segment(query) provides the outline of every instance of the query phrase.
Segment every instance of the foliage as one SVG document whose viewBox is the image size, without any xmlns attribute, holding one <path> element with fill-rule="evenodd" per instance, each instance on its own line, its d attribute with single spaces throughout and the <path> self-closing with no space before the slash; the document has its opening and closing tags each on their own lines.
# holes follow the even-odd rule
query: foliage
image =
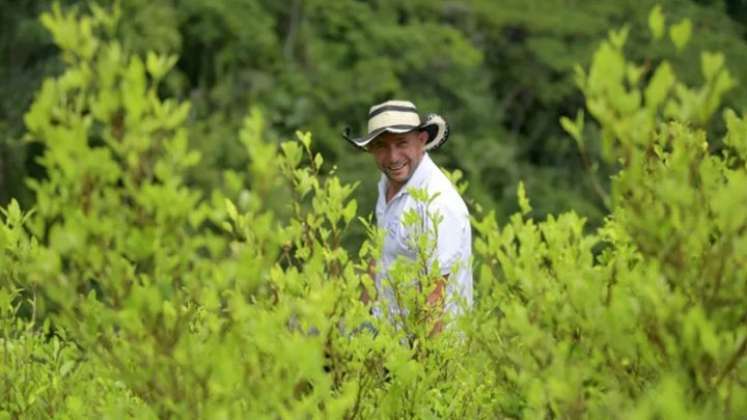
<svg viewBox="0 0 747 420">
<path fill-rule="evenodd" d="M 149 51 L 179 55 L 179 61 L 159 86 L 159 93 L 193 104 L 188 121 L 190 147 L 201 152 L 203 158 L 186 172 L 187 182 L 206 192 L 226 188 L 224 170 L 242 171 L 248 161 L 239 143 L 232 140 L 250 109 L 264 109 L 267 141 L 276 143 L 300 129 L 314 131 L 317 147 L 344 182 L 362 181 L 358 197 L 361 209 L 374 207 L 373 167 L 347 147 L 338 134 L 345 125 L 364 130 L 366 110 L 372 103 L 395 96 L 413 99 L 424 112 L 441 112 L 452 125 L 451 141 L 433 157 L 438 163 L 462 169 L 475 204 L 495 209 L 502 219 L 517 209 L 512 195 L 521 178 L 534 199 L 535 214 L 540 216 L 572 208 L 589 219 L 591 229 L 599 226 L 608 210 L 597 189 L 609 190 L 608 178 L 616 169 L 600 162 L 597 177 L 590 177 L 584 159 L 596 161 L 600 154 L 595 130 L 588 131 L 587 156 L 581 156 L 556 123 L 560 116 L 573 114 L 585 101 L 574 85 L 574 64 L 587 66 L 600 39 L 612 28 L 631 22 L 625 53 L 640 65 L 644 80 L 666 59 L 684 83 L 694 85 L 700 82 L 699 51 L 722 51 L 728 55 L 731 74 L 742 74 L 747 65 L 747 48 L 744 41 L 744 5 L 737 1 L 664 0 L 661 16 L 666 25 L 667 42 L 658 42 L 644 29 L 654 1 L 480 1 L 357 2 L 291 1 L 286 4 L 264 0 L 179 0 L 152 2 L 140 0 L 101 0 L 102 5 L 117 4 L 122 18 L 115 35 L 125 49 L 146 56 Z M 45 174 L 35 161 L 42 151 L 37 144 L 23 142 L 22 115 L 45 76 L 60 74 L 60 61 L 54 45 L 35 17 L 49 6 L 47 1 L 24 1 L 22 6 L 0 1 L 3 14 L 2 57 L 10 60 L 0 64 L 0 182 L 0 206 L 16 196 L 25 207 L 33 206 L 33 197 L 25 186 L 27 176 L 39 179 Z M 692 21 L 690 41 L 680 50 L 667 37 L 688 19 Z M 736 86 L 724 99 L 727 104 L 743 104 L 746 96 L 744 86 Z M 345 245 L 351 253 L 365 234 L 355 224 Z M 707 122 L 709 133 L 720 138 L 725 129 L 718 118 Z"/>
<path fill-rule="evenodd" d="M 344 182 L 307 132 L 279 144 L 268 139 L 269 111 L 255 108 L 243 119 L 235 147 L 245 155 L 244 174 L 225 170 L 209 196 L 187 181 L 203 155 L 189 147 L 189 138 L 202 127 L 189 123 L 191 104 L 162 94 L 178 58 L 165 52 L 134 54 L 117 39 L 116 17 L 95 6 L 88 15 L 55 7 L 41 18 L 62 51 L 65 72 L 44 81 L 24 119 L 29 137 L 44 147 L 40 159 L 47 176 L 30 182 L 36 205 L 25 213 L 15 200 L 1 210 L 0 239 L 1 414 L 6 417 L 106 417 L 457 418 L 536 417 L 737 418 L 747 410 L 747 335 L 746 284 L 747 126 L 745 116 L 729 109 L 722 112 L 726 135 L 713 141 L 705 127 L 733 83 L 720 54 L 703 54 L 702 87 L 683 80 L 663 61 L 649 78 L 623 52 L 626 30 L 614 31 L 575 77 L 586 99 L 586 112 L 560 122 L 593 167 L 596 157 L 588 148 L 596 146 L 614 174 L 606 200 L 610 210 L 600 228 L 588 233 L 585 218 L 572 211 L 537 220 L 523 183 L 518 185 L 518 212 L 501 226 L 493 209 L 475 216 L 476 306 L 442 333 L 431 337 L 421 293 L 407 286 L 415 278 L 425 290 L 435 282 L 421 268 L 427 261 L 428 240 L 420 242 L 420 258 L 397 266 L 394 282 L 404 294 L 409 315 L 394 324 L 368 314 L 371 308 L 358 299 L 361 287 L 373 292 L 368 266 L 379 251 L 381 235 L 366 218 L 358 218 L 357 185 Z M 669 30 L 656 10 L 649 15 L 652 32 L 684 43 L 684 29 Z M 357 219 L 370 235 L 354 253 L 341 246 Z M 455 65 L 469 66 L 470 56 L 455 58 Z M 406 35 L 393 33 L 392 46 Z M 416 13 L 435 13 L 425 6 Z"/>
</svg>

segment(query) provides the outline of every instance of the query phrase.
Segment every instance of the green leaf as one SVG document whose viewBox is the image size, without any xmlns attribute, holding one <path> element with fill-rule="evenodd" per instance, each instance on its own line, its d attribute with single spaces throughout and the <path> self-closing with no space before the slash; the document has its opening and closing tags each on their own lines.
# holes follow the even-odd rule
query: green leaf
<svg viewBox="0 0 747 420">
<path fill-rule="evenodd" d="M 614 47 L 619 50 L 623 48 L 627 41 L 628 36 L 630 31 L 630 27 L 628 25 L 624 25 L 623 27 L 618 30 L 610 30 L 609 35 L 610 44 Z"/>
<path fill-rule="evenodd" d="M 345 207 L 345 208 L 343 212 L 343 217 L 346 224 L 350 222 L 355 216 L 357 211 L 357 203 L 355 200 L 351 200 Z"/>
<path fill-rule="evenodd" d="M 747 119 L 744 115 L 740 117 L 731 109 L 726 109 L 722 115 L 727 127 L 727 134 L 725 138 L 725 143 L 735 149 L 735 150 L 742 160 L 747 161 L 747 134 Z"/>
<path fill-rule="evenodd" d="M 407 191 L 413 198 L 416 202 L 423 203 L 427 203 L 429 200 L 429 196 L 428 192 L 425 188 L 411 187 L 407 187 Z"/>
<path fill-rule="evenodd" d="M 570 119 L 568 117 L 562 116 L 560 120 L 561 127 L 573 138 L 577 141 L 580 136 L 579 131 L 574 122 Z"/>
<path fill-rule="evenodd" d="M 186 120 L 192 105 L 188 102 L 183 102 L 172 112 L 168 116 L 165 122 L 164 121 L 164 126 L 169 129 L 173 129 L 183 124 Z"/>
<path fill-rule="evenodd" d="M 310 150 L 311 142 L 311 133 L 308 132 L 296 131 L 296 135 L 298 140 L 302 143 L 307 150 Z"/>
<path fill-rule="evenodd" d="M 402 214 L 402 222 L 404 226 L 411 227 L 418 225 L 423 222 L 418 212 L 414 209 L 409 209 Z"/>
<path fill-rule="evenodd" d="M 167 74 L 176 63 L 178 58 L 177 55 L 159 55 L 154 52 L 148 51 L 146 59 L 146 68 L 151 77 L 157 81 L 163 78 L 163 76 Z"/>
<path fill-rule="evenodd" d="M 12 302 L 15 294 L 8 290 L 8 289 L 4 287 L 0 289 L 0 315 L 6 316 L 8 314 L 13 312 Z"/>
<path fill-rule="evenodd" d="M 532 210 L 529 199 L 528 199 L 523 181 L 520 181 L 518 185 L 517 192 L 517 196 L 518 202 L 521 212 L 521 214 L 525 216 L 529 214 Z"/>
<path fill-rule="evenodd" d="M 704 77 L 706 81 L 710 81 L 714 80 L 719 71 L 724 67 L 724 55 L 721 53 L 712 53 L 707 51 L 701 52 L 701 70 Z"/>
<path fill-rule="evenodd" d="M 19 226 L 22 221 L 22 213 L 19 205 L 16 199 L 12 199 L 7 209 L 6 218 L 7 216 L 7 223 L 12 226 Z"/>
<path fill-rule="evenodd" d="M 303 152 L 297 142 L 288 141 L 281 143 L 280 147 L 284 154 L 289 166 L 293 169 L 297 167 L 301 161 Z"/>
<path fill-rule="evenodd" d="M 238 218 L 238 212 L 236 207 L 232 201 L 228 199 L 225 199 L 225 204 L 227 212 L 229 217 L 232 221 L 236 221 Z"/>
<path fill-rule="evenodd" d="M 642 66 L 638 66 L 628 62 L 626 69 L 626 78 L 629 85 L 634 86 L 638 85 L 646 69 Z"/>
<path fill-rule="evenodd" d="M 689 19 L 685 18 L 678 23 L 671 26 L 670 29 L 670 37 L 676 47 L 679 52 L 686 46 L 689 41 L 691 34 L 692 28 L 692 24 Z"/>
<path fill-rule="evenodd" d="M 645 99 L 645 106 L 654 112 L 664 101 L 673 87 L 676 80 L 670 64 L 666 61 L 663 61 L 657 68 L 644 93 Z"/>
<path fill-rule="evenodd" d="M 648 18 L 649 29 L 650 29 L 653 36 L 655 40 L 661 39 L 664 33 L 665 18 L 662 13 L 662 9 L 660 5 L 656 5 L 651 11 Z"/>
<path fill-rule="evenodd" d="M 580 149 L 583 149 L 584 145 L 583 142 L 584 120 L 584 112 L 581 108 L 577 113 L 575 120 L 575 122 L 564 116 L 560 118 L 560 122 L 561 126 L 574 140 L 577 144 Z"/>
</svg>

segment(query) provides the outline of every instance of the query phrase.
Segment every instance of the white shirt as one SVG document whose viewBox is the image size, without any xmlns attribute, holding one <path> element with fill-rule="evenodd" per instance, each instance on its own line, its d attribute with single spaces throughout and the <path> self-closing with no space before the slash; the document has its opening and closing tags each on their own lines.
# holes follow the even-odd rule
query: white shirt
<svg viewBox="0 0 747 420">
<path fill-rule="evenodd" d="M 386 283 L 388 268 L 401 255 L 413 260 L 417 258 L 417 250 L 411 239 L 416 233 L 406 227 L 402 219 L 403 214 L 414 208 L 425 223 L 427 231 L 435 231 L 427 215 L 440 214 L 441 220 L 437 227 L 437 239 L 432 257 L 438 259 L 441 275 L 447 275 L 445 309 L 449 314 L 460 314 L 460 305 L 472 306 L 473 300 L 473 287 L 471 263 L 471 229 L 468 210 L 462 198 L 450 181 L 431 159 L 426 152 L 408 182 L 386 203 L 387 178 L 383 174 L 378 185 L 379 194 L 376 206 L 377 227 L 385 231 L 385 237 L 376 277 L 376 285 L 379 296 L 385 300 L 388 305 L 390 314 L 397 310 L 398 306 L 392 290 Z M 417 201 L 410 192 L 410 188 L 425 189 L 430 197 L 437 196 L 430 204 Z"/>
</svg>

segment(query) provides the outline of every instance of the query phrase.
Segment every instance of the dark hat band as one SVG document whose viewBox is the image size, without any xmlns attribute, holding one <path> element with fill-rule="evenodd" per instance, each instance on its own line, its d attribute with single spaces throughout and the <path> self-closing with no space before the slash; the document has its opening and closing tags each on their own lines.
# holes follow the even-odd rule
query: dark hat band
<svg viewBox="0 0 747 420">
<path fill-rule="evenodd" d="M 376 109 L 370 112 L 368 116 L 369 119 L 375 116 L 384 112 L 390 111 L 409 112 L 417 114 L 416 108 L 412 107 L 392 105 L 383 106 Z"/>
</svg>

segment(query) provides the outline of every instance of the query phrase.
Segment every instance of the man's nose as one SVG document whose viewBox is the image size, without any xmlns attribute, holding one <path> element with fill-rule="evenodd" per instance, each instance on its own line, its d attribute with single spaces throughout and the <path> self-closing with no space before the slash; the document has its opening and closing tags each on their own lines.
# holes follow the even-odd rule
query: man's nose
<svg viewBox="0 0 747 420">
<path fill-rule="evenodd" d="M 397 160 L 398 156 L 398 152 L 396 148 L 391 146 L 387 148 L 387 157 L 390 161 L 394 161 Z"/>
</svg>

